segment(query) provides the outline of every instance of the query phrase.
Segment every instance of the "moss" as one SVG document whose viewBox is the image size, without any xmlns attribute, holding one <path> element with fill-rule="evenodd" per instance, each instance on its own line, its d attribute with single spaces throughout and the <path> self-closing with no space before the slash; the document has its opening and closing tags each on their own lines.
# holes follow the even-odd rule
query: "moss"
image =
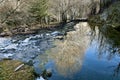
<svg viewBox="0 0 120 80">
<path fill-rule="evenodd" d="M 14 60 L 4 60 L 0 62 L 0 80 L 34 80 L 35 76 L 34 78 L 34 72 L 33 68 L 27 65 L 25 65 L 19 70 L 15 72 L 15 70 L 14 72 L 15 68 L 24 63 L 22 63 L 22 62 Z"/>
</svg>

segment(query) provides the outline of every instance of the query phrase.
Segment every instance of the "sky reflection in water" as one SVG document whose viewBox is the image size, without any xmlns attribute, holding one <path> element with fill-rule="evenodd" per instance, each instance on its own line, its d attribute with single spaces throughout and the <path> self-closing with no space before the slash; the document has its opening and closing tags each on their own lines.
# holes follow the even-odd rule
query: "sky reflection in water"
<svg viewBox="0 0 120 80">
<path fill-rule="evenodd" d="M 120 63 L 119 50 L 118 52 L 119 48 L 118 45 L 114 45 L 115 43 L 119 39 L 115 39 L 116 37 L 116 32 L 113 30 L 108 31 L 100 32 L 101 31 L 98 27 L 99 30 L 93 31 L 95 34 L 93 35 L 89 25 L 88 24 L 88 23 L 83 22 L 85 23 L 80 23 L 75 26 L 76 31 L 68 32 L 66 40 L 61 42 L 62 41 L 56 41 L 56 43 L 57 47 L 53 48 L 51 51 L 52 54 L 50 54 L 51 60 L 52 58 L 54 65 L 53 63 L 55 69 L 54 69 L 52 78 L 49 79 L 52 80 L 90 80 L 120 80 L 120 74 L 119 70 L 120 66 L 119 61 Z M 113 36 L 111 41 L 110 38 L 111 40 L 111 35 L 109 34 L 112 34 L 114 37 Z M 105 29 L 108 30 L 110 29 Z M 111 42 L 112 44 L 109 43 Z M 116 50 L 118 51 L 113 51 Z M 103 30 L 105 30 L 104 28 Z M 108 40 L 110 41 L 107 41 Z"/>
</svg>

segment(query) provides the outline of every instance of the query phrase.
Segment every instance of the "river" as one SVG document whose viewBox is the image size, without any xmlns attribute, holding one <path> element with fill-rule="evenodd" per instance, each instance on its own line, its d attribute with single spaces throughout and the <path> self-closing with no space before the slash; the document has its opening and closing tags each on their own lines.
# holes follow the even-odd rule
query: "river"
<svg viewBox="0 0 120 80">
<path fill-rule="evenodd" d="M 119 49 L 120 43 L 120 33 L 113 29 L 113 28 L 106 25 L 102 26 L 91 27 L 87 22 L 80 22 L 74 26 L 75 30 L 67 32 L 67 35 L 63 38 L 66 38 L 63 40 L 55 39 L 56 35 L 57 37 L 59 33 L 59 31 L 49 32 L 27 35 L 26 36 L 22 35 L 14 36 L 15 37 L 0 38 L 0 59 L 9 58 L 15 60 L 19 60 L 25 62 L 25 63 L 33 66 L 37 74 L 41 74 L 41 72 L 45 69 L 50 69 L 52 72 L 52 77 L 48 78 L 48 80 L 120 80 L 120 47 Z"/>
</svg>

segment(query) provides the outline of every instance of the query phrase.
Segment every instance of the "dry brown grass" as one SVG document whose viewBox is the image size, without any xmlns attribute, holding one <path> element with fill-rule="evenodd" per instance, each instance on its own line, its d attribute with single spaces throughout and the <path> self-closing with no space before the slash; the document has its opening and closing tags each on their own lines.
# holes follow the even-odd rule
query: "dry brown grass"
<svg viewBox="0 0 120 80">
<path fill-rule="evenodd" d="M 33 72 L 33 68 L 32 68 L 29 66 L 25 65 L 19 70 L 15 72 L 14 70 L 17 69 L 15 68 L 22 64 L 22 62 L 13 60 L 2 60 L 4 61 L 0 61 L 0 80 L 34 80 L 35 79 L 34 76 Z"/>
</svg>

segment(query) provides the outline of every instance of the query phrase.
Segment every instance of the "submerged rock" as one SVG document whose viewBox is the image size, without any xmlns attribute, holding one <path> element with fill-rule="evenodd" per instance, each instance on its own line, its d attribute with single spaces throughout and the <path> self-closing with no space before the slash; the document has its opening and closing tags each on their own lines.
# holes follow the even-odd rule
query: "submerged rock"
<svg viewBox="0 0 120 80">
<path fill-rule="evenodd" d="M 41 76 L 42 77 L 35 79 L 38 80 L 46 80 Z"/>
<path fill-rule="evenodd" d="M 48 77 L 49 79 L 52 75 L 52 73 L 51 69 L 46 69 L 48 70 L 44 70 L 39 78 L 35 79 L 38 80 L 48 80 Z"/>
<path fill-rule="evenodd" d="M 35 79 L 34 72 L 33 68 L 27 65 L 22 66 L 18 71 L 15 71 L 16 68 L 22 64 L 24 64 L 22 62 L 14 60 L 2 60 L 0 63 L 0 80 L 34 80 Z"/>
</svg>

